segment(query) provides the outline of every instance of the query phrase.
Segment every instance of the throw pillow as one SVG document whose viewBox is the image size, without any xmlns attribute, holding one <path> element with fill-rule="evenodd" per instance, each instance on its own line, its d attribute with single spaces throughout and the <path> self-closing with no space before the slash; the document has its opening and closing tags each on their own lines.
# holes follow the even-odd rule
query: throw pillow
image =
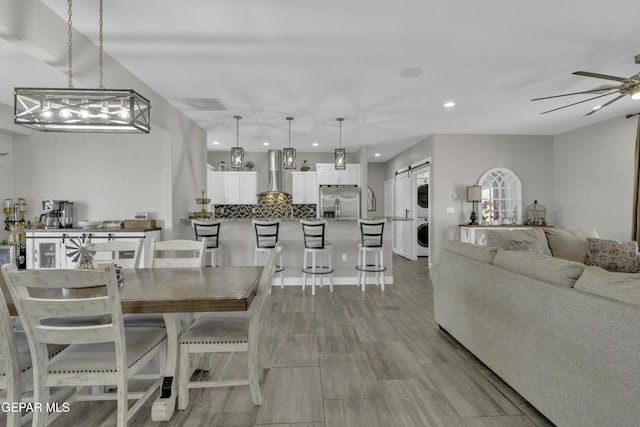
<svg viewBox="0 0 640 427">
<path fill-rule="evenodd" d="M 594 229 L 590 230 L 569 230 L 550 228 L 545 228 L 544 231 L 551 253 L 554 257 L 561 258 L 582 263 L 586 263 L 587 249 L 587 238 L 599 238 L 598 232 Z"/>
<path fill-rule="evenodd" d="M 487 232 L 487 245 L 493 247 L 497 247 L 505 249 L 509 249 L 508 244 L 508 240 L 536 240 L 540 241 L 543 254 L 551 256 L 551 252 L 549 248 L 545 234 L 543 230 L 538 228 L 539 229 L 492 229 Z"/>
<path fill-rule="evenodd" d="M 624 242 L 620 242 L 616 240 L 605 240 L 593 238 L 587 238 L 588 253 L 587 254 L 586 264 L 590 266 L 596 266 L 612 272 L 619 272 L 634 273 L 640 271 L 638 264 L 638 245 L 636 241 Z"/>
<path fill-rule="evenodd" d="M 543 251 L 541 241 L 537 240 L 508 240 L 508 249 L 516 251 L 527 251 L 537 253 L 543 255 Z"/>
</svg>

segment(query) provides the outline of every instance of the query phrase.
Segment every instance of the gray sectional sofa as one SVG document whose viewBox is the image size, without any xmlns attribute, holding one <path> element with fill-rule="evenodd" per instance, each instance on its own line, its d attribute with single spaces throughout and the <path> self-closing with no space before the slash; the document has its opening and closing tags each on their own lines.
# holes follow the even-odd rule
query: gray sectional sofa
<svg viewBox="0 0 640 427">
<path fill-rule="evenodd" d="M 557 426 L 594 427 L 640 426 L 640 273 L 614 273 L 576 261 L 527 251 L 515 251 L 502 248 L 477 246 L 459 242 L 451 242 L 440 255 L 440 264 L 433 267 L 431 274 L 434 287 L 434 307 L 436 322 L 477 357 Z M 557 246 L 554 256 L 561 253 L 567 258 L 585 259 L 584 236 L 564 236 L 570 239 Z M 557 235 L 543 241 L 547 246 Z"/>
</svg>

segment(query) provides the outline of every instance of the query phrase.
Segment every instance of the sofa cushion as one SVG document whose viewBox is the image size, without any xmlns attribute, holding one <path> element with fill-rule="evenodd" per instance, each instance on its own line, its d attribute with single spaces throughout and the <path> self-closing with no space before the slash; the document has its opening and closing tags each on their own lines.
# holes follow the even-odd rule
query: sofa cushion
<svg viewBox="0 0 640 427">
<path fill-rule="evenodd" d="M 537 240 L 508 240 L 508 249 L 518 251 L 528 251 L 540 254 L 544 254 L 542 245 L 541 241 Z"/>
<path fill-rule="evenodd" d="M 502 229 L 500 230 L 489 230 L 487 233 L 487 242 L 488 246 L 497 247 L 505 249 L 509 249 L 509 240 L 536 240 L 540 241 L 540 245 L 542 248 L 542 253 L 545 255 L 551 255 L 548 243 L 543 230 L 541 229 L 529 229 L 517 230 Z"/>
<path fill-rule="evenodd" d="M 620 242 L 616 240 L 605 240 L 593 238 L 588 238 L 587 241 L 588 254 L 587 252 L 586 264 L 590 266 L 597 266 L 609 271 L 618 272 L 635 273 L 639 271 L 637 254 L 638 250 L 637 242 L 633 241 L 625 242 Z"/>
<path fill-rule="evenodd" d="M 595 266 L 587 266 L 579 279 L 575 282 L 575 289 L 631 304 L 640 306 L 640 274 L 636 273 L 628 273 L 610 272 Z"/>
<path fill-rule="evenodd" d="M 543 255 L 532 252 L 499 250 L 494 260 L 494 265 L 513 272 L 538 280 L 559 286 L 568 287 L 573 287 L 576 281 L 580 276 L 585 268 L 584 264 Z"/>
<path fill-rule="evenodd" d="M 587 237 L 598 238 L 599 236 L 595 229 L 587 230 L 570 230 L 549 228 L 545 228 L 544 231 L 552 256 L 582 263 L 586 263 L 587 247 Z"/>
<path fill-rule="evenodd" d="M 485 263 L 492 264 L 497 252 L 497 248 L 476 245 L 459 241 L 450 241 L 445 250 Z"/>
</svg>

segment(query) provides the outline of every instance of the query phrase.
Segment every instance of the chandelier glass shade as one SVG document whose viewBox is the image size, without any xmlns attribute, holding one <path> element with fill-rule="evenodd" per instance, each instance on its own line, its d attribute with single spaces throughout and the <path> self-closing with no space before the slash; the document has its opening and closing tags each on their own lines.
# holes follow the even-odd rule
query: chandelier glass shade
<svg viewBox="0 0 640 427">
<path fill-rule="evenodd" d="M 344 118 L 336 118 L 340 125 L 339 149 L 335 149 L 335 170 L 342 170 L 346 169 L 346 150 L 341 147 L 341 133 L 342 123 L 344 120 Z"/>
<path fill-rule="evenodd" d="M 40 131 L 51 132 L 98 132 L 121 133 L 150 133 L 150 102 L 133 90 L 90 89 L 20 88 L 15 88 L 14 95 L 14 123 Z"/>
<path fill-rule="evenodd" d="M 295 118 L 291 117 L 285 117 L 289 122 L 289 147 L 283 150 L 283 169 L 296 169 L 296 152 L 295 148 L 291 148 L 291 121 Z"/>
<path fill-rule="evenodd" d="M 14 92 L 14 123 L 40 131 L 61 132 L 150 133 L 150 101 L 131 89 L 105 89 L 103 85 L 103 0 L 99 0 L 99 30 L 98 63 L 99 85 L 97 89 L 77 89 L 72 86 L 72 0 L 68 0 L 68 88 L 35 88 L 15 87 Z"/>
<path fill-rule="evenodd" d="M 243 118 L 240 116 L 233 116 L 236 120 L 237 124 L 237 142 L 236 147 L 231 147 L 231 160 L 230 164 L 231 168 L 235 169 L 239 169 L 243 167 L 244 151 L 242 147 L 239 147 L 239 120 Z"/>
</svg>

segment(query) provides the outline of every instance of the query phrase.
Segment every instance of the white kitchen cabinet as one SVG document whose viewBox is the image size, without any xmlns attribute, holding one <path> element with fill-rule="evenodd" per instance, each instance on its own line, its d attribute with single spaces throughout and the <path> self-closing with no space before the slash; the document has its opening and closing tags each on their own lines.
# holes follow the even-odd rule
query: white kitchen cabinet
<svg viewBox="0 0 640 427">
<path fill-rule="evenodd" d="M 90 241 L 95 243 L 114 240 L 135 241 L 143 239 L 142 251 L 140 257 L 140 268 L 148 267 L 151 239 L 160 240 L 160 230 L 137 230 L 117 229 L 110 231 L 104 230 L 81 230 L 73 229 L 67 230 L 61 229 L 59 230 L 35 231 L 27 231 L 26 238 L 27 269 L 54 269 L 75 268 L 77 263 L 67 255 L 71 239 L 78 239 L 80 244 L 85 245 Z"/>
<path fill-rule="evenodd" d="M 226 204 L 257 204 L 257 172 L 253 171 L 223 172 L 212 171 L 208 173 L 208 194 L 211 199 L 211 203 L 215 205 Z"/>
<path fill-rule="evenodd" d="M 316 163 L 317 175 L 317 185 L 356 185 L 360 186 L 360 164 L 354 163 L 347 163 L 345 170 L 336 170 L 334 163 Z"/>
<path fill-rule="evenodd" d="M 307 172 L 301 172 L 291 171 L 292 179 L 292 204 L 318 204 L 318 186 L 315 172 L 305 171 Z"/>
</svg>

